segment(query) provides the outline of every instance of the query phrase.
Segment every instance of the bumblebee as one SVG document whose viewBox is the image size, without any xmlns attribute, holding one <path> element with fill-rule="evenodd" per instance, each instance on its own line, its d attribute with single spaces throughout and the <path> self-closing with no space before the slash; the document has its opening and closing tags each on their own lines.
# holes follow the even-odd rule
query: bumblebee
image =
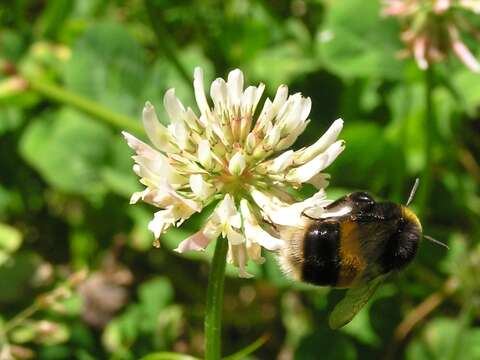
<svg viewBox="0 0 480 360">
<path fill-rule="evenodd" d="M 320 286 L 330 286 L 340 288 L 348 288 L 346 295 L 335 307 L 329 318 L 330 327 L 335 329 L 343 326 L 352 320 L 373 294 L 381 283 L 390 273 L 402 270 L 415 258 L 420 240 L 423 236 L 422 226 L 417 216 L 408 207 L 418 185 L 418 179 L 405 206 L 391 202 L 377 202 L 366 192 L 355 192 L 340 198 L 327 206 L 320 219 L 312 218 L 304 213 L 305 221 L 300 228 L 290 228 L 281 232 L 286 244 L 280 255 L 280 264 L 284 271 L 297 280 Z"/>
</svg>

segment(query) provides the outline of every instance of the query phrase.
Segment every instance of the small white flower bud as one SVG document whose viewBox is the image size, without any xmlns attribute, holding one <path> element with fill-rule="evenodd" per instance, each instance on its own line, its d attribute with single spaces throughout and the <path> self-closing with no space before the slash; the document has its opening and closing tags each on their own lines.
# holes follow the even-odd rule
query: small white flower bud
<svg viewBox="0 0 480 360">
<path fill-rule="evenodd" d="M 252 154 L 254 149 L 255 149 L 256 143 L 256 137 L 254 133 L 252 132 L 247 136 L 245 145 L 246 153 L 248 154 Z"/>
<path fill-rule="evenodd" d="M 215 110 L 217 113 L 221 113 L 221 108 L 226 108 L 227 98 L 227 85 L 225 81 L 221 78 L 218 78 L 212 82 L 210 90 L 210 94 L 211 98 L 214 103 Z"/>
<path fill-rule="evenodd" d="M 207 113 L 210 111 L 204 90 L 203 77 L 203 72 L 201 68 L 197 67 L 196 67 L 194 71 L 194 90 L 196 101 L 202 115 Z"/>
<path fill-rule="evenodd" d="M 194 194 L 200 198 L 200 199 L 205 200 L 215 193 L 215 188 L 211 185 L 206 182 L 201 174 L 195 174 L 190 176 L 189 180 L 190 186 Z"/>
<path fill-rule="evenodd" d="M 277 114 L 279 110 L 284 104 L 287 100 L 288 96 L 288 87 L 285 85 L 280 85 L 278 89 L 277 90 L 275 97 L 272 104 L 271 110 L 271 114 L 272 118 Z"/>
<path fill-rule="evenodd" d="M 234 106 L 239 104 L 242 98 L 243 90 L 243 82 L 244 84 L 243 73 L 239 69 L 235 69 L 228 74 L 227 86 L 228 98 L 228 104 Z"/>
<path fill-rule="evenodd" d="M 268 150 L 273 149 L 278 143 L 280 139 L 281 131 L 280 127 L 276 126 L 274 126 L 271 131 L 268 132 L 266 137 L 265 140 L 266 146 Z"/>
<path fill-rule="evenodd" d="M 210 144 L 208 140 L 203 140 L 198 144 L 198 148 L 197 152 L 198 158 L 203 167 L 207 169 L 211 169 L 213 164 L 213 161 L 210 148 Z"/>
<path fill-rule="evenodd" d="M 242 174 L 245 169 L 246 165 L 245 157 L 239 152 L 238 152 L 230 159 L 228 167 L 229 171 L 232 175 L 238 176 Z"/>
<path fill-rule="evenodd" d="M 137 176 L 141 176 L 141 169 L 140 165 L 136 164 L 134 164 L 132 168 L 134 172 Z"/>
</svg>

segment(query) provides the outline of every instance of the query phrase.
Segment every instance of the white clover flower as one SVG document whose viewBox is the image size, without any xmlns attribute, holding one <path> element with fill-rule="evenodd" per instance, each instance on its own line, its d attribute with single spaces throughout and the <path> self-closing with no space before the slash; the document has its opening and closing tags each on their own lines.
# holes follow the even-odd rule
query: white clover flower
<svg viewBox="0 0 480 360">
<path fill-rule="evenodd" d="M 167 91 L 164 98 L 164 105 L 171 122 L 166 128 L 158 121 L 153 106 L 147 102 L 143 111 L 143 123 L 153 148 L 128 133 L 123 132 L 129 146 L 136 151 L 134 169 L 145 189 L 132 195 L 131 204 L 141 200 L 162 209 L 155 213 L 148 227 L 155 235 L 155 245 L 159 246 L 159 236 L 172 226 L 177 226 L 212 202 L 219 201 L 210 217 L 199 231 L 179 244 L 176 251 L 202 250 L 220 235 L 229 242 L 228 260 L 239 268 L 239 276 L 248 277 L 246 266 L 249 258 L 258 263 L 263 261 L 261 247 L 273 251 L 280 250 L 284 244 L 275 230 L 278 225 L 298 225 L 302 220 L 302 213 L 306 211 L 312 216 L 321 214 L 325 205 L 329 203 L 323 189 L 327 184 L 327 174 L 320 173 L 344 150 L 344 141 L 336 141 L 344 123 L 341 119 L 336 120 L 322 137 L 312 145 L 297 151 L 289 150 L 282 152 L 292 145 L 309 123 L 308 117 L 311 107 L 311 100 L 298 93 L 289 96 L 285 84 L 279 87 L 273 100 L 267 99 L 255 120 L 254 115 L 264 90 L 264 85 L 244 87 L 243 73 L 237 69 L 229 73 L 227 82 L 219 77 L 211 85 L 210 92 L 213 108 L 209 104 L 204 91 L 203 74 L 201 68 L 196 68 L 194 74 L 194 92 L 200 115 L 196 115 L 191 108 L 187 108 L 176 98 L 174 88 Z M 304 183 L 311 183 L 320 190 L 308 200 L 298 201 L 288 190 L 292 188 L 298 188 Z"/>
</svg>

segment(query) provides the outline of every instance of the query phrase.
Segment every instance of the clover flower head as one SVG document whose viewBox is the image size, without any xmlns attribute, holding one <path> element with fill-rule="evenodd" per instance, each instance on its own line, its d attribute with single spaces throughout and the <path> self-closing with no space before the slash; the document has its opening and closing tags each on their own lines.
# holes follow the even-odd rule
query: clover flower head
<svg viewBox="0 0 480 360">
<path fill-rule="evenodd" d="M 194 72 L 194 92 L 200 115 L 182 104 L 172 88 L 164 95 L 164 105 L 171 122 L 166 127 L 159 122 L 153 106 L 147 102 L 143 111 L 143 123 L 152 147 L 128 133 L 122 132 L 129 146 L 136 151 L 134 169 L 145 189 L 132 195 L 131 204 L 141 200 L 159 208 L 148 226 L 155 236 L 154 245 L 159 246 L 160 235 L 173 226 L 179 226 L 184 221 L 210 204 L 217 202 L 214 210 L 201 229 L 178 245 L 176 251 L 203 250 L 211 241 L 223 236 L 229 243 L 228 260 L 239 268 L 239 276 L 248 277 L 246 267 L 248 259 L 262 263 L 261 247 L 273 251 L 280 250 L 285 243 L 278 237 L 277 226 L 297 225 L 301 222 L 303 211 L 315 216 L 321 214 L 328 203 L 324 190 L 329 175 L 320 173 L 344 150 L 344 142 L 336 139 L 344 124 L 340 118 L 313 145 L 295 151 L 287 150 L 304 130 L 309 122 L 308 118 L 312 101 L 298 93 L 289 96 L 287 86 L 283 85 L 279 87 L 273 100 L 267 98 L 261 109 L 257 109 L 264 90 L 264 85 L 244 87 L 244 74 L 238 69 L 229 72 L 227 81 L 219 77 L 210 86 L 211 107 L 205 94 L 202 69 L 196 68 Z M 290 190 L 300 187 L 304 183 L 312 183 L 319 191 L 309 199 L 299 201 Z"/>
<path fill-rule="evenodd" d="M 413 56 L 420 68 L 424 70 L 428 68 L 430 64 L 444 60 L 448 55 L 450 51 L 473 72 L 480 72 L 480 64 L 461 38 L 462 32 L 472 35 L 476 40 L 480 39 L 480 33 L 469 21 L 467 17 L 468 13 L 480 14 L 480 0 L 384 0 L 383 14 L 387 16 L 399 17 L 405 27 L 402 33 L 401 37 L 407 47 L 406 54 Z"/>
</svg>

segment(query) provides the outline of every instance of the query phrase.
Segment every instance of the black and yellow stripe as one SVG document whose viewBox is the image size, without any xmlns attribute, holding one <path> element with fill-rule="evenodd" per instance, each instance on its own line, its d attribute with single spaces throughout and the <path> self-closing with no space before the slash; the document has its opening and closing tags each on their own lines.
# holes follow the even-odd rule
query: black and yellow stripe
<svg viewBox="0 0 480 360">
<path fill-rule="evenodd" d="M 302 270 L 302 280 L 316 285 L 344 287 L 349 287 L 361 272 L 365 269 L 366 263 L 362 256 L 360 246 L 358 229 L 358 225 L 352 221 L 328 221 L 322 222 L 314 223 L 307 232 L 304 243 L 304 260 Z"/>
<path fill-rule="evenodd" d="M 365 272 L 374 268 L 380 273 L 386 273 L 403 269 L 415 257 L 422 231 L 421 225 L 416 215 L 406 207 L 388 202 L 378 203 L 367 212 L 359 211 L 347 218 L 330 218 L 313 222 L 304 234 L 304 239 L 301 259 L 298 263 L 300 269 L 297 273 L 302 281 L 322 286 L 348 287 L 355 286 L 364 279 Z"/>
</svg>

